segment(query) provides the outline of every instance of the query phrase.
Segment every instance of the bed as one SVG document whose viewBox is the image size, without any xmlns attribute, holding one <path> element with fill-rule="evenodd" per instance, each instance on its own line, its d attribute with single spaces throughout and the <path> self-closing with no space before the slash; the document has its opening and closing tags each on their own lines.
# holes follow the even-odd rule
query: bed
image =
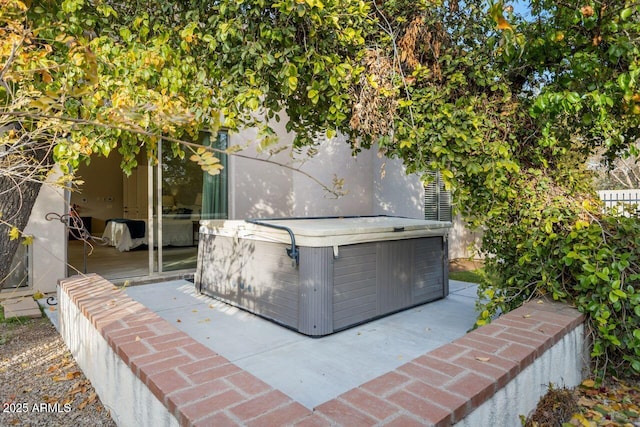
<svg viewBox="0 0 640 427">
<path fill-rule="evenodd" d="M 201 220 L 195 286 L 199 292 L 256 314 L 309 336 L 323 336 L 389 314 L 444 297 L 448 294 L 448 269 L 447 236 L 451 223 L 394 217 L 354 217 L 350 218 L 298 218 L 240 221 Z"/>
<path fill-rule="evenodd" d="M 102 237 L 107 243 L 122 252 L 131 250 L 143 245 L 148 245 L 148 229 L 146 220 L 111 219 L 108 220 Z M 197 222 L 190 219 L 163 219 L 162 223 L 163 237 L 162 246 L 194 246 L 195 243 L 193 230 L 194 226 Z M 157 244 L 157 235 L 156 237 L 156 246 Z"/>
</svg>

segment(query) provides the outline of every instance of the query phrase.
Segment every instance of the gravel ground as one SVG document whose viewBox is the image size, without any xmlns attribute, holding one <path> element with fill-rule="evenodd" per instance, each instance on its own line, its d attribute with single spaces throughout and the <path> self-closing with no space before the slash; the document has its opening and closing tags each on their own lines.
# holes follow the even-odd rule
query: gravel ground
<svg viewBox="0 0 640 427">
<path fill-rule="evenodd" d="M 0 426 L 116 426 L 108 411 L 103 407 L 92 386 L 82 373 L 59 334 L 47 318 L 0 323 L 0 404 Z"/>
</svg>

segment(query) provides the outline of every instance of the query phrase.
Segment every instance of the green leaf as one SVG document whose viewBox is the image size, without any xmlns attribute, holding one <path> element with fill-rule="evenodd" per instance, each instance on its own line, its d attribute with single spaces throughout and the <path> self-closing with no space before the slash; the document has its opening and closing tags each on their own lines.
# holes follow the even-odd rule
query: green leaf
<svg viewBox="0 0 640 427">
<path fill-rule="evenodd" d="M 310 89 L 307 94 L 307 97 L 312 100 L 312 101 L 314 104 L 318 102 L 319 98 L 319 94 L 318 90 L 314 89 Z"/>
<path fill-rule="evenodd" d="M 249 109 L 254 111 L 257 110 L 260 104 L 259 105 L 259 100 L 256 98 L 249 98 L 246 104 Z"/>
<path fill-rule="evenodd" d="M 441 171 L 441 175 L 445 178 L 449 179 L 453 179 L 454 178 L 454 174 L 449 170 L 448 169 L 444 169 Z"/>
<path fill-rule="evenodd" d="M 617 77 L 618 84 L 621 89 L 626 92 L 629 91 L 631 82 L 631 76 L 627 73 L 622 73 Z"/>
<path fill-rule="evenodd" d="M 625 299 L 627 298 L 627 293 L 619 289 L 615 289 L 611 291 L 611 292 L 620 298 Z"/>
<path fill-rule="evenodd" d="M 288 79 L 288 86 L 291 91 L 295 91 L 297 87 L 298 83 L 298 78 L 295 76 L 289 76 Z"/>
<path fill-rule="evenodd" d="M 128 28 L 124 27 L 125 28 L 121 28 L 119 32 L 120 36 L 126 41 L 127 41 L 131 40 L 131 36 L 132 36 L 131 32 Z"/>
<path fill-rule="evenodd" d="M 618 295 L 617 295 L 613 291 L 609 292 L 609 301 L 611 301 L 613 303 L 617 302 L 619 299 Z"/>
</svg>

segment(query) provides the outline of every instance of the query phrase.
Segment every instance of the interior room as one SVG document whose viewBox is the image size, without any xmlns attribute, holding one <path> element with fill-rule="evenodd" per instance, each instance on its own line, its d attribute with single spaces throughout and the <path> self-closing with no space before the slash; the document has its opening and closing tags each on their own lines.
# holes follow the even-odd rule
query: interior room
<svg viewBox="0 0 640 427">
<path fill-rule="evenodd" d="M 123 156 L 116 152 L 111 153 L 109 157 L 93 157 L 89 165 L 82 164 L 78 169 L 77 176 L 84 183 L 70 194 L 70 215 L 80 218 L 74 222 L 82 227 L 92 237 L 87 241 L 75 238 L 78 232 L 70 229 L 67 253 L 69 275 L 81 273 L 97 273 L 108 279 L 132 278 L 170 271 L 194 269 L 196 265 L 199 221 L 202 217 L 213 218 L 227 218 L 227 187 L 226 172 L 216 176 L 204 173 L 197 164 L 189 160 L 188 155 L 183 159 L 173 156 L 168 144 L 163 144 L 162 164 L 149 166 L 145 156 L 138 157 L 138 165 L 128 177 L 122 171 L 120 165 Z M 216 144 L 226 145 L 226 134 L 221 134 Z M 202 143 L 208 144 L 208 137 L 204 135 Z"/>
</svg>

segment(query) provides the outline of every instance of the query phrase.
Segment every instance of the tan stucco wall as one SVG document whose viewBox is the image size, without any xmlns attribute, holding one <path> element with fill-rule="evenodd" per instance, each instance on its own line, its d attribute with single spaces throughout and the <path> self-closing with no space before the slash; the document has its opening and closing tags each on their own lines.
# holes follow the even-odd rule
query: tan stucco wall
<svg viewBox="0 0 640 427">
<path fill-rule="evenodd" d="M 228 166 L 230 219 L 303 216 L 373 215 L 392 215 L 416 218 L 424 218 L 424 190 L 418 175 L 407 175 L 401 161 L 379 157 L 376 150 L 364 150 L 355 157 L 342 137 L 320 142 L 317 155 L 300 162 L 304 157 L 287 149 L 272 155 L 256 150 L 256 130 L 249 129 L 236 134 L 230 134 L 229 144 L 247 147 L 241 153 L 245 156 L 266 159 L 299 168 L 327 185 L 331 185 L 333 177 L 343 178 L 347 194 L 339 198 L 333 198 L 318 184 L 304 175 L 278 165 L 235 156 L 230 157 Z M 49 188 L 44 190 L 34 209 L 28 232 L 34 235 L 32 280 L 34 288 L 47 292 L 55 290 L 55 281 L 66 276 L 66 234 L 63 224 L 44 221 L 44 215 L 49 212 L 65 213 L 64 195 Z M 122 216 L 122 173 L 99 180 L 104 186 L 93 187 L 87 186 L 72 195 L 72 202 L 81 205 L 81 215 L 94 217 L 94 234 L 100 231 L 103 219 Z M 80 168 L 80 175 L 97 174 L 110 175 L 119 161 L 119 157 L 114 155 L 108 159 L 92 159 L 92 170 Z M 291 145 L 293 137 L 285 131 L 284 124 L 274 124 L 280 136 L 280 145 Z M 458 258 L 460 252 L 451 240 L 450 245 Z"/>
<path fill-rule="evenodd" d="M 374 168 L 373 175 L 373 185 L 374 191 L 371 197 L 374 197 L 373 204 L 373 213 L 377 215 L 382 215 L 401 216 L 413 218 L 424 218 L 424 187 L 421 182 L 419 176 L 415 174 L 407 175 L 406 170 L 401 161 L 397 159 L 388 159 L 384 157 L 380 157 L 375 153 L 372 155 Z"/>
<path fill-rule="evenodd" d="M 247 147 L 240 153 L 245 156 L 268 160 L 298 168 L 328 187 L 332 186 L 334 178 L 344 178 L 346 194 L 338 198 L 332 196 L 317 182 L 302 173 L 270 163 L 232 156 L 229 161 L 230 205 L 230 217 L 234 219 L 274 217 L 358 215 L 373 215 L 372 151 L 365 151 L 354 157 L 344 139 L 338 138 L 322 141 L 316 148 L 319 153 L 309 158 L 302 154 L 292 154 L 290 150 L 284 150 L 274 155 L 258 152 L 255 142 L 256 134 L 254 130 L 247 130 L 230 136 L 230 144 Z M 280 145 L 290 145 L 293 139 L 281 126 L 280 130 Z"/>
<path fill-rule="evenodd" d="M 31 252 L 31 256 L 29 268 L 31 288 L 33 292 L 38 290 L 45 293 L 56 292 L 57 280 L 66 276 L 66 229 L 63 223 L 55 219 L 50 221 L 46 219 L 46 213 L 65 214 L 64 190 L 47 185 L 43 185 L 33 208 L 31 217 L 27 226 L 24 230 L 25 234 L 34 236 Z"/>
</svg>

